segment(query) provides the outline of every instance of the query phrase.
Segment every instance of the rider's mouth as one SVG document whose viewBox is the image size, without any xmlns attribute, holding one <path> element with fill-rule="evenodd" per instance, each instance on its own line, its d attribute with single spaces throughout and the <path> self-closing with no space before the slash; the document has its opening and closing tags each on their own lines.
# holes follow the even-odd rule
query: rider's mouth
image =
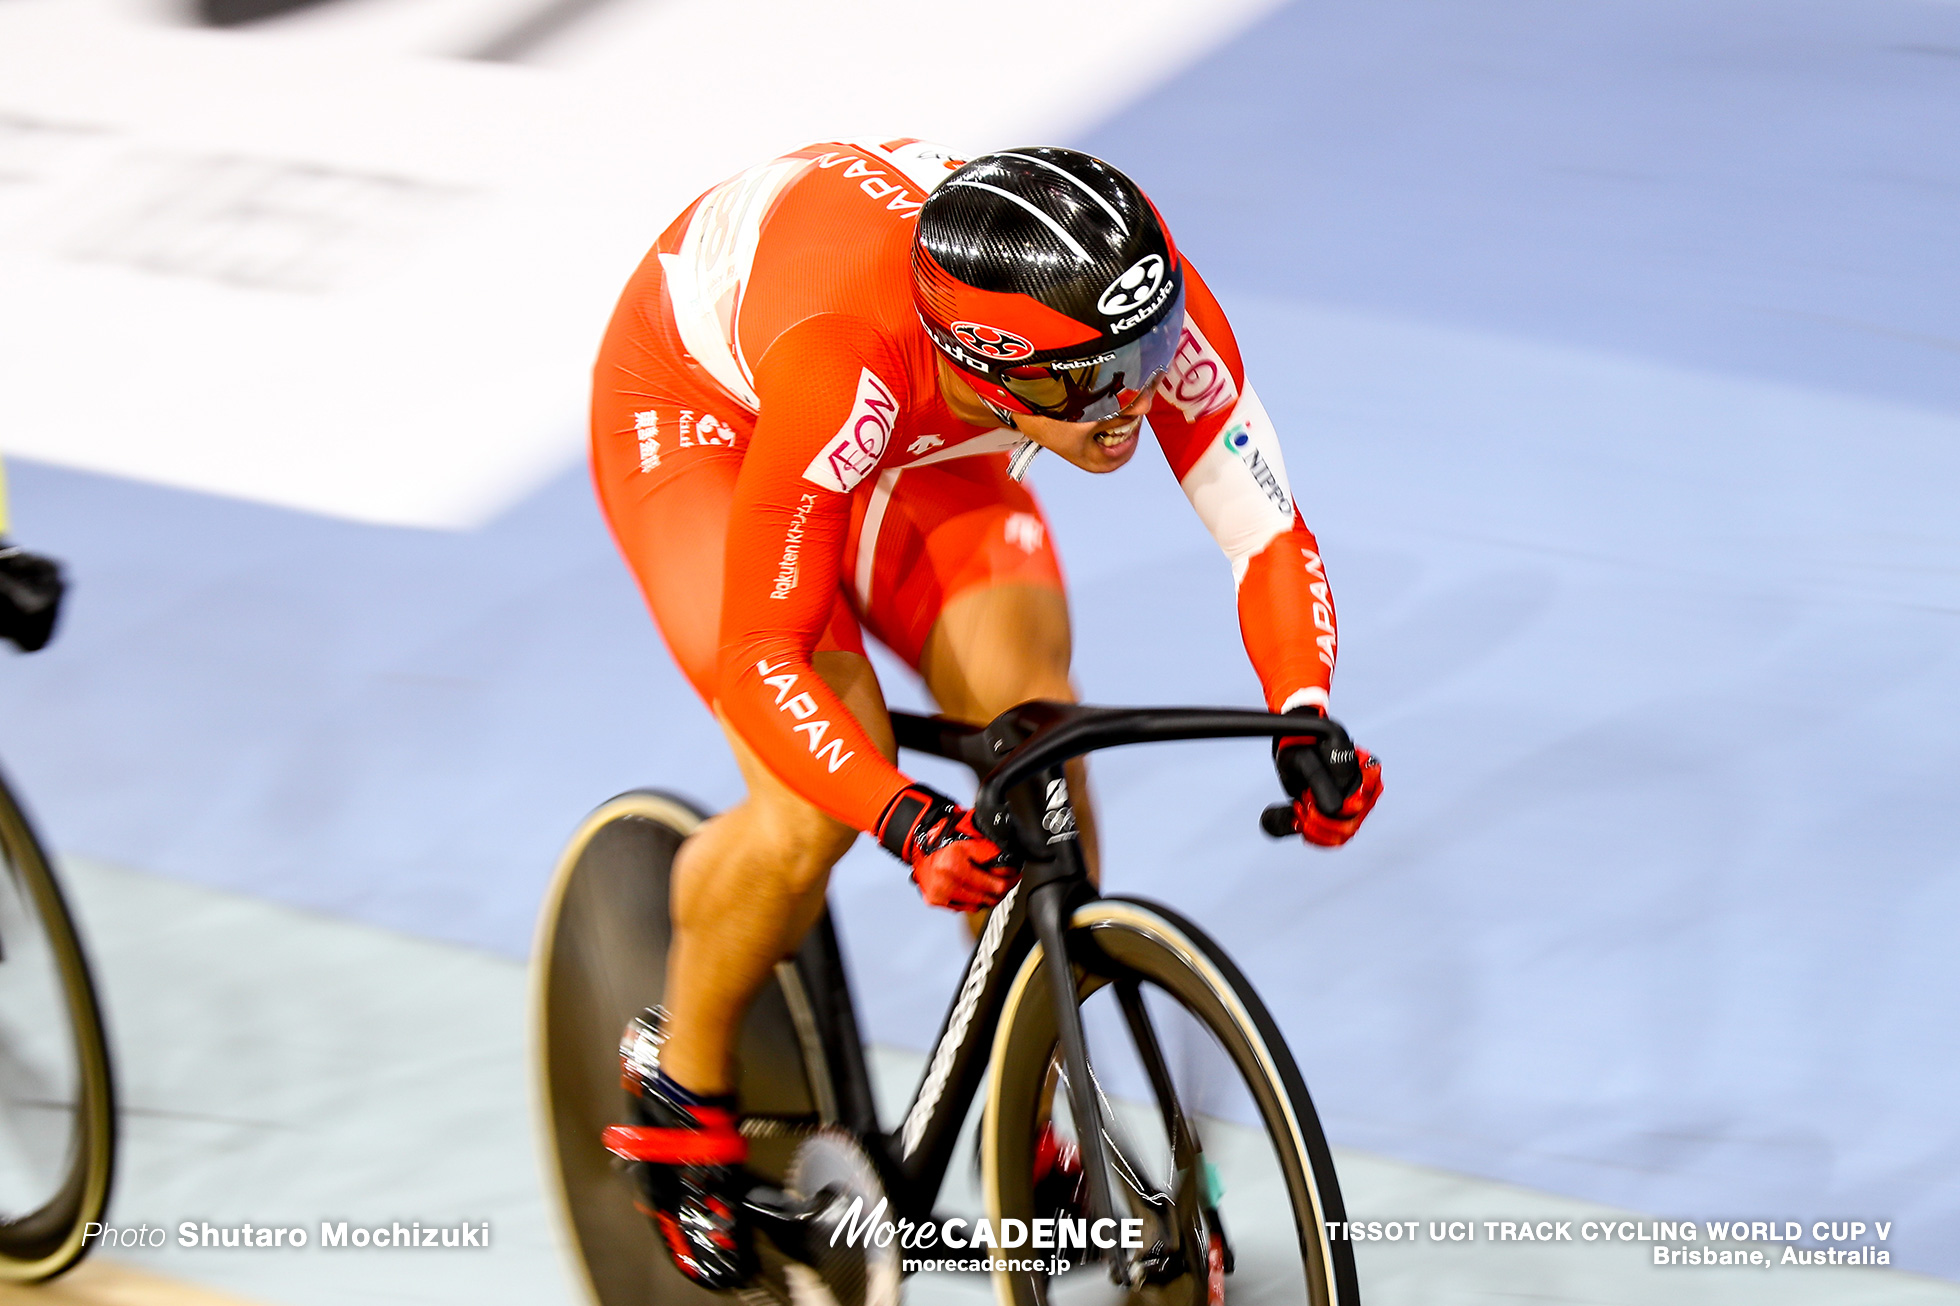
<svg viewBox="0 0 1960 1306">
<path fill-rule="evenodd" d="M 1125 445 L 1136 436 L 1141 419 L 1133 419 L 1122 426 L 1109 430 L 1097 432 L 1094 436 L 1095 442 L 1105 450 L 1113 451 Z"/>
</svg>

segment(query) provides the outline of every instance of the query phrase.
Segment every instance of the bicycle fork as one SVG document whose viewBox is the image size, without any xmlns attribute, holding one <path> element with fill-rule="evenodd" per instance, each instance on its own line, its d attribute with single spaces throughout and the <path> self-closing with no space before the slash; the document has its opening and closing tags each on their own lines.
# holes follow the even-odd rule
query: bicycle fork
<svg viewBox="0 0 1960 1306">
<path fill-rule="evenodd" d="M 1046 809 L 1040 821 L 1049 858 L 1029 862 L 1023 877 L 1027 915 L 1045 957 L 1070 1110 L 1075 1122 L 1091 1220 L 1122 1219 L 1111 1180 L 1112 1123 L 1105 1119 L 1105 1103 L 1090 1065 L 1075 976 L 1066 941 L 1074 891 L 1090 882 L 1062 769 L 1051 767 L 1031 789 L 1046 795 Z M 1132 983 L 1117 985 L 1123 1014 L 1163 1111 L 1176 1174 L 1160 1215 L 1169 1243 L 1140 1249 L 1118 1247 L 1109 1264 L 1113 1282 L 1134 1291 L 1160 1269 L 1165 1254 L 1190 1256 L 1181 1234 L 1197 1224 L 1189 1204 L 1205 1200 L 1195 1187 L 1203 1161 L 1198 1141 L 1185 1119 L 1140 993 Z M 1132 1176 L 1137 1195 L 1154 1206 L 1159 1205 Z M 1021 824 L 1023 843 L 1031 832 L 1025 819 Z M 1118 1150 L 1117 1161 L 1127 1169 L 1130 1163 Z"/>
<path fill-rule="evenodd" d="M 1119 1219 L 1109 1178 L 1105 1129 L 1100 1104 L 1090 1070 L 1073 969 L 1066 948 L 1066 919 L 1069 895 L 1067 881 L 1059 877 L 1036 886 L 1029 895 L 1028 912 L 1047 965 L 1071 1115 L 1075 1123 L 1080 1159 L 1088 1189 L 1089 1220 Z M 1132 1251 L 1119 1248 L 1111 1263 L 1111 1278 L 1120 1285 L 1130 1286 L 1137 1260 Z"/>
<path fill-rule="evenodd" d="M 1047 806 L 1039 825 L 1046 837 L 1047 860 L 1030 862 L 1023 876 L 1028 916 L 1048 965 L 1049 985 L 1054 1005 L 1062 1064 L 1087 1190 L 1090 1221 L 1120 1218 L 1110 1180 L 1107 1127 L 1089 1061 L 1073 965 L 1066 944 L 1073 888 L 1089 884 L 1088 871 L 1077 836 L 1077 826 L 1064 775 L 1058 766 L 1041 776 Z M 1142 1261 L 1133 1249 L 1118 1248 L 1110 1263 L 1111 1279 L 1119 1285 L 1135 1288 L 1143 1273 Z"/>
</svg>

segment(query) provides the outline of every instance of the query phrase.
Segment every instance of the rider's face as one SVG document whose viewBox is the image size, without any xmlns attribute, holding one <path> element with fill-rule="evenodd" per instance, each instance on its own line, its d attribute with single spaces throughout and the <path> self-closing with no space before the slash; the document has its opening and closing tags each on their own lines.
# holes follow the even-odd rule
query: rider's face
<svg viewBox="0 0 1960 1306">
<path fill-rule="evenodd" d="M 1142 420 L 1151 408 L 1155 385 L 1144 390 L 1116 416 L 1096 422 L 1067 422 L 1031 415 L 1016 415 L 1015 425 L 1018 430 L 1044 448 L 1057 454 L 1078 468 L 1094 473 L 1109 473 L 1129 462 L 1139 446 Z"/>
<path fill-rule="evenodd" d="M 1020 432 L 1080 468 L 1097 474 L 1113 471 L 1130 460 L 1139 445 L 1141 420 L 1151 408 L 1155 385 L 1148 387 L 1117 416 L 1097 422 L 1072 423 L 1037 416 L 1016 414 L 1015 425 Z M 957 416 L 975 426 L 996 425 L 998 421 L 952 365 L 942 357 L 939 361 L 941 392 Z"/>
</svg>

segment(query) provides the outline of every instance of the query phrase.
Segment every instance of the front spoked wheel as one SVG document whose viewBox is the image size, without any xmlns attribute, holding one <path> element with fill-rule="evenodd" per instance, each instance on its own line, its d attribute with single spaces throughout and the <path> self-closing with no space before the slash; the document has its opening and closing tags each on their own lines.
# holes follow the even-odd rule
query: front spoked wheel
<svg viewBox="0 0 1960 1306">
<path fill-rule="evenodd" d="M 1219 1306 L 1221 1302 L 1358 1306 L 1359 1292 L 1349 1243 L 1328 1239 L 1326 1225 L 1346 1219 L 1331 1158 L 1302 1078 L 1265 1006 L 1237 968 L 1196 927 L 1156 904 L 1101 898 L 1076 909 L 1069 928 L 1089 1057 L 1104 1116 L 1105 1146 L 1118 1217 L 1138 1222 L 1142 1246 L 1128 1252 L 1091 1246 L 1001 1250 L 995 1256 L 1021 1262 L 992 1276 L 1000 1306 L 1087 1306 L 1124 1300 L 1142 1306 Z M 1047 962 L 1038 948 L 1030 954 L 1010 989 L 994 1044 L 983 1138 L 983 1174 L 989 1214 L 997 1223 L 1081 1216 L 1049 1158 L 1075 1141 L 1066 1087 L 1056 1085 L 1057 1029 Z M 1128 1281 L 1113 1283 L 1109 1268 L 1119 1255 L 1132 1263 Z M 1070 1241 L 1072 1230 L 1057 1226 L 1054 1242 Z M 1076 1268 L 1053 1274 L 1061 1259 Z M 1049 1269 L 1025 1268 L 1045 1258 Z"/>
<path fill-rule="evenodd" d="M 0 780 L 0 1281 L 31 1282 L 47 1279 L 72 1266 L 87 1251 L 86 1226 L 100 1220 L 108 1199 L 115 1141 L 115 1111 L 108 1051 L 93 986 L 78 938 L 42 848 L 6 786 Z"/>
</svg>

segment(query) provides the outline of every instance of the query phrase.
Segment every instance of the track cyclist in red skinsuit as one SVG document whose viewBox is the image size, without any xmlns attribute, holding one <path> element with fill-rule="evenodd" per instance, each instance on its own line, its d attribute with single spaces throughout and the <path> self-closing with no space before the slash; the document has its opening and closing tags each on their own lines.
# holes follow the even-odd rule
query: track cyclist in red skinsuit
<svg viewBox="0 0 1960 1306">
<path fill-rule="evenodd" d="M 928 903 L 969 911 L 998 903 L 1017 875 L 959 805 L 899 772 L 885 704 L 862 642 L 867 629 L 919 671 L 944 713 L 979 724 L 1027 699 L 1071 700 L 1069 625 L 1060 569 L 1042 511 L 1019 478 L 1039 448 L 1093 473 L 1114 472 L 1136 455 L 1145 417 L 1181 487 L 1232 563 L 1244 640 L 1272 711 L 1322 712 L 1337 651 L 1336 615 L 1316 542 L 1296 511 L 1277 440 L 1218 305 L 1134 183 L 1105 163 L 1070 150 L 1027 147 L 964 160 L 918 140 L 818 144 L 756 166 L 705 193 L 667 229 L 626 288 L 600 351 L 593 404 L 594 479 L 613 532 L 677 661 L 726 729 L 749 795 L 689 838 L 676 860 L 666 1017 L 631 1030 L 622 1054 L 637 1121 L 607 1132 L 612 1150 L 634 1162 L 648 1205 L 680 1269 L 706 1288 L 736 1288 L 754 1272 L 729 1062 L 731 1040 L 750 998 L 818 916 L 830 868 L 862 831 L 904 862 Z M 1275 758 L 1307 840 L 1330 847 L 1351 837 L 1380 793 L 1379 769 L 1368 756 L 1320 757 L 1306 739 L 1280 741 Z M 1306 797 L 1306 776 L 1322 765 L 1347 776 L 1353 793 L 1331 814 Z"/>
</svg>

